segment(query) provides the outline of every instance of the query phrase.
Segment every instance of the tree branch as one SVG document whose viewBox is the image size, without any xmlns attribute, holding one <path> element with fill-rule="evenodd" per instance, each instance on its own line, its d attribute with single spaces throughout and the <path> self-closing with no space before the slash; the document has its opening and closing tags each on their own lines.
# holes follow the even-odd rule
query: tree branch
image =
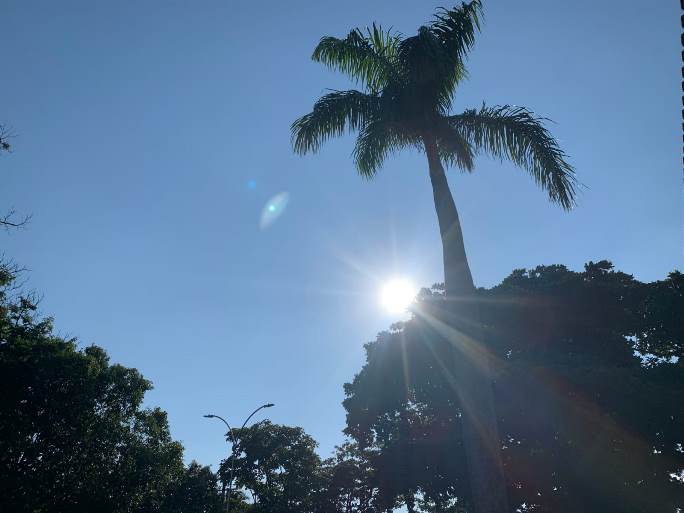
<svg viewBox="0 0 684 513">
<path fill-rule="evenodd" d="M 0 218 L 0 226 L 8 230 L 11 228 L 21 228 L 28 224 L 31 218 L 31 214 L 19 219 L 15 219 L 16 211 L 12 209 L 1 217 Z"/>
</svg>

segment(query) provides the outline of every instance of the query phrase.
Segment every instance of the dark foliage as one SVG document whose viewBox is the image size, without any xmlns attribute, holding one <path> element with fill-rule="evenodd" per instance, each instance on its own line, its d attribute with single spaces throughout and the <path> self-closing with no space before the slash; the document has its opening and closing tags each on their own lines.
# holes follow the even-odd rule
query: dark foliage
<svg viewBox="0 0 684 513">
<path fill-rule="evenodd" d="M 218 477 L 208 467 L 192 462 L 177 479 L 171 491 L 165 500 L 163 509 L 164 513 L 218 513 L 224 511 L 223 502 L 218 490 Z"/>
<path fill-rule="evenodd" d="M 316 510 L 321 498 L 324 484 L 321 471 L 321 461 L 315 450 L 317 443 L 300 428 L 278 425 L 265 421 L 243 429 L 234 431 L 236 444 L 235 478 L 237 486 L 248 491 L 253 504 L 248 508 L 255 513 L 270 513 L 311 512 Z M 232 456 L 222 462 L 220 473 L 225 482 L 228 478 Z"/>
<path fill-rule="evenodd" d="M 152 387 L 137 370 L 110 363 L 104 350 L 95 346 L 79 349 L 74 340 L 66 340 L 53 334 L 51 319 L 35 319 L 36 305 L 30 298 L 13 295 L 14 271 L 0 265 L 0 419 L 0 511 L 41 513 L 60 512 L 219 512 L 216 479 L 208 469 L 193 465 L 184 470 L 182 459 L 182 446 L 171 439 L 166 413 L 159 409 L 142 409 L 144 393 Z"/>
<path fill-rule="evenodd" d="M 646 284 L 613 269 L 609 262 L 589 263 L 583 272 L 573 272 L 562 266 L 543 266 L 529 271 L 517 270 L 496 287 L 478 292 L 486 336 L 461 364 L 476 365 L 478 350 L 491 351 L 495 363 L 495 394 L 510 500 L 524 510 L 551 512 L 637 512 L 672 511 L 684 505 L 684 485 L 676 477 L 684 468 L 684 341 L 681 316 L 684 311 L 684 275 L 675 271 L 666 280 Z M 444 368 L 451 362 L 448 336 L 439 320 L 444 301 L 439 290 L 424 291 L 413 318 L 366 345 L 367 362 L 352 383 L 346 384 L 347 433 L 374 453 L 373 468 L 383 477 L 377 482 L 386 493 L 407 504 L 407 497 L 425 511 L 451 511 L 468 502 L 467 475 L 463 459 L 458 457 L 460 411 L 456 392 Z"/>
<path fill-rule="evenodd" d="M 589 263 L 581 273 L 557 265 L 515 271 L 498 286 L 478 293 L 485 330 L 484 339 L 460 362 L 454 360 L 449 334 L 440 321 L 445 302 L 439 288 L 423 291 L 413 318 L 383 333 L 366 346 L 367 362 L 352 383 L 345 385 L 348 442 L 339 447 L 334 457 L 322 461 L 315 452 L 316 442 L 301 429 L 263 422 L 237 432 L 236 468 L 232 511 L 248 513 L 382 513 L 404 505 L 409 512 L 458 513 L 469 511 L 468 472 L 464 464 L 458 391 L 447 368 L 476 364 L 479 350 L 493 354 L 499 428 L 511 502 L 522 511 L 574 513 L 674 511 L 683 504 L 684 432 L 684 348 L 680 315 L 684 308 L 684 275 L 676 271 L 657 283 L 641 283 L 629 275 L 614 271 L 608 262 Z M 219 483 L 225 488 L 230 458 L 223 462 L 218 476 L 196 463 L 183 467 L 181 445 L 171 439 L 164 411 L 141 408 L 149 384 L 136 370 L 110 364 L 105 351 L 94 346 L 79 350 L 75 342 L 54 336 L 50 319 L 37 319 L 34 300 L 17 294 L 13 287 L 16 271 L 0 265 L 0 495 L 0 511 L 42 513 L 67 511 L 209 513 L 223 511 Z"/>
</svg>

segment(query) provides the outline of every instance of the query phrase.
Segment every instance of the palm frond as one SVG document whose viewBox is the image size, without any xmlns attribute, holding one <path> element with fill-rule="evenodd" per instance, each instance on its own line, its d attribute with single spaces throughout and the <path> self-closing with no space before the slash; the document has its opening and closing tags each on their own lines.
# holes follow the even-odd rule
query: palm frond
<svg viewBox="0 0 684 513">
<path fill-rule="evenodd" d="M 353 157 L 358 171 L 361 176 L 367 179 L 373 178 L 380 168 L 388 155 L 399 148 L 395 137 L 387 123 L 380 120 L 376 120 L 367 124 L 359 133 L 353 153 Z"/>
<path fill-rule="evenodd" d="M 439 8 L 433 20 L 429 27 L 429 31 L 439 43 L 440 52 L 435 54 L 433 66 L 439 66 L 439 76 L 437 84 L 437 99 L 436 104 L 444 114 L 451 109 L 455 86 L 468 76 L 465 64 L 467 54 L 474 44 L 476 32 L 480 30 L 480 20 L 482 13 L 482 8 L 480 0 L 474 0 L 468 3 L 462 3 L 460 7 L 449 9 Z"/>
<path fill-rule="evenodd" d="M 447 53 L 457 60 L 462 62 L 468 52 L 472 47 L 475 41 L 475 34 L 480 28 L 480 21 L 482 14 L 482 5 L 480 0 L 474 0 L 468 3 L 463 2 L 460 7 L 448 10 L 443 8 L 439 9 L 431 26 L 431 30 L 436 34 L 444 47 Z"/>
<path fill-rule="evenodd" d="M 355 90 L 337 91 L 322 96 L 315 104 L 312 112 L 303 116 L 295 121 L 291 126 L 291 134 L 294 151 L 299 154 L 304 154 L 318 151 L 322 143 L 332 137 L 341 135 L 347 131 L 360 130 L 372 117 L 378 111 L 379 98 L 375 95 L 366 94 Z"/>
<path fill-rule="evenodd" d="M 521 107 L 502 106 L 490 107 L 483 105 L 480 110 L 469 110 L 460 115 L 451 116 L 446 119 L 473 147 L 477 151 L 482 151 L 503 159 L 508 159 L 528 171 L 539 185 L 547 192 L 551 200 L 566 209 L 571 209 L 574 204 L 578 186 L 573 168 L 566 160 L 566 156 L 556 141 L 543 124 L 546 119 L 536 117 L 529 111 Z"/>
<path fill-rule="evenodd" d="M 444 61 L 443 48 L 439 40 L 429 27 L 421 26 L 415 36 L 407 37 L 401 40 L 398 45 L 398 60 L 401 67 L 403 78 L 413 81 L 429 82 L 434 81 L 437 70 L 444 66 Z"/>
<path fill-rule="evenodd" d="M 421 112 L 433 112 L 437 110 L 443 113 L 448 112 L 451 106 L 450 101 L 444 102 L 443 98 L 449 99 L 450 95 L 443 92 L 452 81 L 447 78 L 450 74 L 450 69 L 446 63 L 444 50 L 436 36 L 426 27 L 420 27 L 418 33 L 401 41 L 398 48 L 397 67 L 399 71 L 400 80 L 397 84 L 400 95 L 406 99 L 406 105 L 417 114 Z"/>
<path fill-rule="evenodd" d="M 452 9 L 439 9 L 435 15 L 434 21 L 428 26 L 421 27 L 417 35 L 403 39 L 398 46 L 398 67 L 403 71 L 402 75 L 407 78 L 408 83 L 417 89 L 416 94 L 425 104 L 437 109 L 444 114 L 451 109 L 454 90 L 455 86 L 466 77 L 465 58 L 468 51 L 475 42 L 475 33 L 480 28 L 481 5 L 479 0 L 475 0 L 469 3 L 462 3 L 460 7 Z"/>
<path fill-rule="evenodd" d="M 365 34 L 358 28 L 353 30 L 343 39 L 332 37 L 323 37 L 313 52 L 312 60 L 322 63 L 333 69 L 347 74 L 373 91 L 377 91 L 387 84 L 394 72 L 393 60 L 396 54 L 399 37 L 390 31 L 386 31 L 374 23 L 371 27 L 367 28 Z"/>
<path fill-rule="evenodd" d="M 436 123 L 432 133 L 436 136 L 439 154 L 442 161 L 448 166 L 454 166 L 458 167 L 464 171 L 472 172 L 474 168 L 474 151 L 469 141 L 457 130 L 448 123 Z"/>
</svg>

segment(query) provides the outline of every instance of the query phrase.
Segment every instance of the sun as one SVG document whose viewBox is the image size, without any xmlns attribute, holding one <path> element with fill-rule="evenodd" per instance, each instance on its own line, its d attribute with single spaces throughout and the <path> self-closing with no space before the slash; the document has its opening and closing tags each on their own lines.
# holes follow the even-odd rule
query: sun
<svg viewBox="0 0 684 513">
<path fill-rule="evenodd" d="M 409 280 L 402 278 L 395 278 L 385 283 L 382 288 L 380 296 L 381 305 L 390 313 L 395 314 L 405 313 L 408 308 L 415 298 L 417 291 L 413 284 Z"/>
</svg>

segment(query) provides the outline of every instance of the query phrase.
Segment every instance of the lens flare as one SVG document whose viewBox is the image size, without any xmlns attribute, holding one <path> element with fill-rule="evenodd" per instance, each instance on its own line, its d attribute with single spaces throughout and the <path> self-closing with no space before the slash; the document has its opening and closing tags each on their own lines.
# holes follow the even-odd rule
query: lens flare
<svg viewBox="0 0 684 513">
<path fill-rule="evenodd" d="M 263 229 L 267 228 L 275 222 L 284 212 L 289 201 L 289 193 L 285 192 L 280 192 L 271 198 L 262 209 L 260 221 L 260 228 Z"/>
</svg>

